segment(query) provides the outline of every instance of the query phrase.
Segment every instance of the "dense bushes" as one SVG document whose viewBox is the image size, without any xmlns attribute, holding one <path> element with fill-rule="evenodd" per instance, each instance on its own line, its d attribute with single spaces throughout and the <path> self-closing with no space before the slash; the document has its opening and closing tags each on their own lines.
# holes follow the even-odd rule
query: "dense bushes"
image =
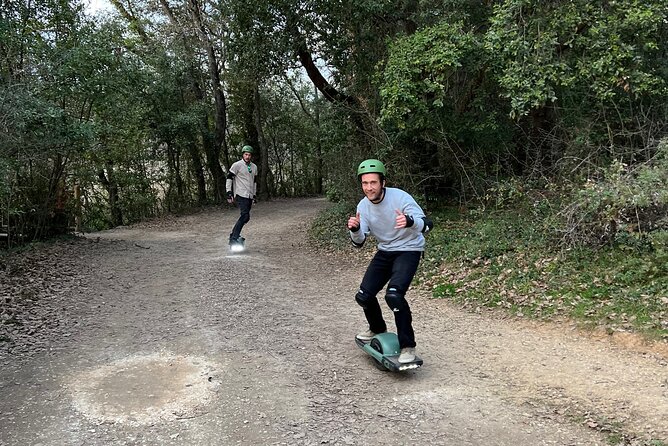
<svg viewBox="0 0 668 446">
<path fill-rule="evenodd" d="M 611 243 L 631 237 L 641 238 L 651 231 L 668 230 L 668 144 L 664 141 L 660 146 L 655 156 L 648 161 L 631 166 L 615 161 L 607 169 L 602 169 L 600 177 L 588 179 L 569 204 L 559 212 L 558 216 L 564 223 L 563 234 L 564 242 L 570 246 L 583 244 L 596 245 Z"/>
<path fill-rule="evenodd" d="M 631 243 L 632 238 L 641 244 L 649 232 L 668 230 L 668 141 L 664 140 L 656 146 L 652 156 L 646 161 L 630 166 L 616 160 L 608 166 L 593 170 L 589 177 L 577 182 L 573 179 L 564 179 L 559 185 L 553 182 L 533 184 L 530 180 L 524 182 L 517 178 L 498 184 L 488 192 L 486 205 L 497 209 L 522 208 L 531 215 L 534 222 L 540 222 L 545 236 L 557 248 L 569 248 L 585 246 L 598 247 L 605 245 L 613 245 L 618 242 Z"/>
</svg>

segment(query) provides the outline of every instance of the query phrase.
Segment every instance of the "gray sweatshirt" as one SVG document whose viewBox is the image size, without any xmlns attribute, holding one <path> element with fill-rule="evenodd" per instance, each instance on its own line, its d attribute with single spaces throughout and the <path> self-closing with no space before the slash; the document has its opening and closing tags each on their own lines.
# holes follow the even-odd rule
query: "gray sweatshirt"
<svg viewBox="0 0 668 446">
<path fill-rule="evenodd" d="M 355 244 L 359 245 L 363 244 L 368 234 L 374 235 L 378 242 L 378 249 L 385 251 L 424 251 L 425 239 L 423 233 L 425 221 L 421 218 L 425 216 L 422 209 L 408 193 L 400 189 L 387 187 L 383 200 L 379 203 L 375 204 L 365 197 L 358 203 L 357 210 L 360 216 L 360 230 L 354 232 L 350 231 L 351 238 Z M 407 228 L 395 229 L 397 215 L 396 210 L 413 218 L 414 224 Z"/>
</svg>

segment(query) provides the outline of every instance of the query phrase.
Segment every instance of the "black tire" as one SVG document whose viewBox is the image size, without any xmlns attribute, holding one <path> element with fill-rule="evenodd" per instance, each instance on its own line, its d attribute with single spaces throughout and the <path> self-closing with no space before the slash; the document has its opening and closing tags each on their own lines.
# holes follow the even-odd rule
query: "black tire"
<svg viewBox="0 0 668 446">
<path fill-rule="evenodd" d="M 381 344 L 379 340 L 375 338 L 373 338 L 370 342 L 370 344 L 371 348 L 382 354 L 383 354 L 383 349 Z M 386 371 L 388 370 L 382 363 L 375 358 L 372 357 L 374 364 L 379 370 Z"/>
</svg>

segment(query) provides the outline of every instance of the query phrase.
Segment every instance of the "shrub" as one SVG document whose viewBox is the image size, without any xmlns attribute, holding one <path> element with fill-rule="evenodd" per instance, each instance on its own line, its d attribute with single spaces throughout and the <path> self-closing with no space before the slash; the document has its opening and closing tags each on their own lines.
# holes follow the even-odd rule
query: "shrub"
<svg viewBox="0 0 668 446">
<path fill-rule="evenodd" d="M 634 238 L 643 238 L 648 232 L 668 229 L 668 141 L 664 140 L 658 146 L 655 156 L 646 162 L 631 167 L 618 161 L 613 162 L 607 169 L 602 170 L 600 178 L 587 180 L 581 189 L 574 194 L 574 200 L 560 210 L 558 216 L 564 225 L 560 229 L 562 242 L 567 246 L 588 245 L 599 246 L 620 241 L 630 236 Z"/>
</svg>

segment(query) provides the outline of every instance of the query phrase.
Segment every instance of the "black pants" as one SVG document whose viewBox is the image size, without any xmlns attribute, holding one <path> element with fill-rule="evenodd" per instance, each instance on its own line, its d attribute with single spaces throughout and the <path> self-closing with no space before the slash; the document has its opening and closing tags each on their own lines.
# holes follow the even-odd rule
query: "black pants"
<svg viewBox="0 0 668 446">
<path fill-rule="evenodd" d="M 366 271 L 360 286 L 361 291 L 366 294 L 368 298 L 366 307 L 364 311 L 370 330 L 375 333 L 385 332 L 387 328 L 376 294 L 387 284 L 387 290 L 394 289 L 401 296 L 404 301 L 401 306 L 402 310 L 394 312 L 395 321 L 399 340 L 400 348 L 415 347 L 415 337 L 412 325 L 412 315 L 408 303 L 404 297 L 417 270 L 422 253 L 418 251 L 411 251 L 391 252 L 378 250 Z"/>
<path fill-rule="evenodd" d="M 230 236 L 230 240 L 235 240 L 239 238 L 241 231 L 243 227 L 250 219 L 250 212 L 252 205 L 252 199 L 243 197 L 236 195 L 235 200 L 240 210 L 240 216 L 236 223 Z"/>
</svg>

